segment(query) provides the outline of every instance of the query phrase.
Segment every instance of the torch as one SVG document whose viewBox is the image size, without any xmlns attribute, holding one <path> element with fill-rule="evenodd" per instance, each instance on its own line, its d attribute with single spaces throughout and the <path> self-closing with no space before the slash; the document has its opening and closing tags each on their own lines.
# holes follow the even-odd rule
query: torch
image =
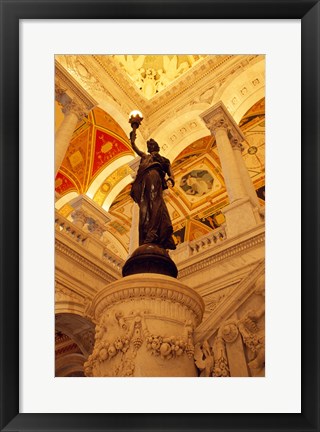
<svg viewBox="0 0 320 432">
<path fill-rule="evenodd" d="M 129 123 L 131 124 L 132 130 L 130 133 L 130 139 L 131 143 L 134 143 L 135 139 L 135 135 L 136 129 L 140 126 L 141 122 L 143 119 L 142 113 L 136 109 L 129 114 Z"/>
</svg>

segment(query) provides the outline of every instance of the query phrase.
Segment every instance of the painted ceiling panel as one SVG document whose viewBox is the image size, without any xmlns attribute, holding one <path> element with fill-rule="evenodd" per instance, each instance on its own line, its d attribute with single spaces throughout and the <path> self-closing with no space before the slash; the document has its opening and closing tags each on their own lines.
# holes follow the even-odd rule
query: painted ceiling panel
<svg viewBox="0 0 320 432">
<path fill-rule="evenodd" d="M 78 191 L 76 186 L 75 185 L 65 174 L 60 171 L 59 171 L 56 177 L 55 182 L 55 189 L 58 194 L 62 196 L 68 192 L 73 191 Z"/>
<path fill-rule="evenodd" d="M 126 145 L 114 136 L 106 132 L 96 128 L 94 135 L 94 154 L 92 164 L 91 175 L 91 179 L 106 165 L 110 163 L 121 155 L 128 154 L 132 154 L 132 150 Z"/>
<path fill-rule="evenodd" d="M 94 124 L 99 127 L 99 126 L 107 130 L 112 131 L 113 134 L 118 136 L 126 142 L 128 142 L 128 138 L 123 130 L 115 120 L 107 113 L 102 109 L 98 107 L 92 111 L 92 119 Z"/>
<path fill-rule="evenodd" d="M 56 178 L 58 186 L 55 191 L 62 196 L 71 190 L 76 190 L 80 193 L 86 193 L 88 187 L 99 173 L 111 162 L 124 155 L 133 154 L 133 152 L 129 145 L 126 135 L 122 129 L 112 117 L 100 108 L 94 108 L 87 117 L 79 122 L 74 132 L 62 164 Z M 67 176 L 71 185 L 64 182 L 62 187 L 61 176 Z M 123 176 L 127 175 L 127 169 Z"/>
</svg>

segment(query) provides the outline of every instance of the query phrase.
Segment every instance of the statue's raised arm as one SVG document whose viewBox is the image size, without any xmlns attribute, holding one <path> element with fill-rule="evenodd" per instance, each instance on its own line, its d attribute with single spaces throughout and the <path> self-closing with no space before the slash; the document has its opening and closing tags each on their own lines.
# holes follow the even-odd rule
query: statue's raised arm
<svg viewBox="0 0 320 432">
<path fill-rule="evenodd" d="M 146 154 L 139 149 L 136 145 L 135 142 L 136 137 L 136 133 L 133 129 L 130 133 L 130 140 L 132 148 L 137 154 L 141 157 L 145 156 Z"/>
</svg>

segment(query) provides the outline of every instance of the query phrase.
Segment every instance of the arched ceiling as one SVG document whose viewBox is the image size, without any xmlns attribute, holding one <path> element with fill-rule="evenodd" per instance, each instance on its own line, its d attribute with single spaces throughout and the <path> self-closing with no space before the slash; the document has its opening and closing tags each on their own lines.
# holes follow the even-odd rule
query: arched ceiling
<svg viewBox="0 0 320 432">
<path fill-rule="evenodd" d="M 128 140 L 124 132 L 118 124 L 108 113 L 98 107 L 89 112 L 88 117 L 79 122 L 74 132 L 64 159 L 56 176 L 55 188 L 57 193 L 61 196 L 72 191 L 82 194 L 86 193 L 97 176 L 108 166 L 122 157 L 129 155 L 133 157 L 133 152 L 128 142 Z"/>
<path fill-rule="evenodd" d="M 146 115 L 143 121 L 146 126 L 137 142 L 140 147 L 144 145 L 144 140 L 152 136 L 159 140 L 162 154 L 168 155 L 171 160 L 176 180 L 176 186 L 166 192 L 165 198 L 173 224 L 176 243 L 196 239 L 225 222 L 221 210 L 229 203 L 218 154 L 214 139 L 201 123 L 198 114 L 214 104 L 216 91 L 208 74 L 208 65 L 217 65 L 217 75 L 233 70 L 234 81 L 242 84 L 246 72 L 246 94 L 240 102 L 243 108 L 247 104 L 246 100 L 254 101 L 238 123 L 245 136 L 243 156 L 262 205 L 264 205 L 264 180 L 265 112 L 264 97 L 257 99 L 261 94 L 261 87 L 257 93 L 254 74 L 250 75 L 250 61 L 254 70 L 260 63 L 259 77 L 261 85 L 264 61 L 256 56 L 208 56 L 195 60 L 195 65 L 183 68 L 176 79 L 148 100 L 145 95 L 137 96 L 143 90 L 136 87 L 137 102 L 141 96 L 150 115 Z M 78 124 L 56 178 L 57 207 L 62 215 L 70 218 L 73 209 L 67 198 L 86 194 L 99 206 L 106 210 L 110 219 L 103 239 L 111 250 L 123 257 L 129 247 L 132 212 L 132 201 L 129 194 L 133 171 L 130 161 L 134 161 L 135 156 L 127 138 L 131 127 L 122 120 L 126 116 L 129 106 L 128 99 L 132 91 L 132 77 L 119 58 L 111 56 L 91 56 L 68 59 L 64 56 L 60 60 L 87 91 L 91 89 L 91 94 L 101 103 L 89 113 L 88 117 Z M 108 87 L 108 100 L 98 93 L 105 89 L 106 79 L 97 73 L 97 64 L 104 65 L 104 73 L 115 67 L 113 86 Z M 224 79 L 229 88 L 223 89 L 223 82 L 216 86 L 230 99 L 228 103 L 232 103 L 232 80 L 228 74 Z M 151 57 L 157 57 L 154 69 L 160 68 L 160 56 L 152 56 L 143 59 L 141 70 L 151 65 Z M 127 82 L 129 96 L 122 95 L 123 99 L 119 102 L 119 80 L 122 88 Z M 172 93 L 173 82 L 180 82 L 179 98 Z M 177 68 L 186 60 L 179 58 L 176 64 Z M 62 117 L 57 114 L 56 119 L 58 128 Z M 80 68 L 81 64 L 86 66 L 86 73 Z M 158 102 L 167 96 L 167 102 Z M 209 63 L 207 57 L 215 57 Z M 200 93 L 199 81 L 203 81 Z M 188 103 L 181 109 L 182 102 Z M 131 109 L 138 107 L 131 103 Z M 177 140 L 171 138 L 180 134 Z M 158 103 L 161 113 L 156 108 Z M 110 105 L 110 112 L 105 111 Z M 139 60 L 133 56 L 132 61 Z"/>
</svg>

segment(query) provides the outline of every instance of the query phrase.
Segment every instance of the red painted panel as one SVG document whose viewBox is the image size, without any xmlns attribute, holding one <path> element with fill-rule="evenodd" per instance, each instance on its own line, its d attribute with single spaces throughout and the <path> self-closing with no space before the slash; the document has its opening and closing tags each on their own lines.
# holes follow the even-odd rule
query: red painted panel
<svg viewBox="0 0 320 432">
<path fill-rule="evenodd" d="M 55 181 L 55 191 L 61 195 L 67 194 L 66 193 L 73 190 L 77 190 L 77 189 L 74 183 L 66 176 L 60 171 L 59 171 L 56 176 Z"/>
<path fill-rule="evenodd" d="M 121 155 L 124 154 L 132 153 L 132 150 L 126 145 L 119 140 L 105 132 L 100 130 L 96 130 L 95 137 L 95 150 L 92 169 L 92 177 L 103 167 Z"/>
</svg>

